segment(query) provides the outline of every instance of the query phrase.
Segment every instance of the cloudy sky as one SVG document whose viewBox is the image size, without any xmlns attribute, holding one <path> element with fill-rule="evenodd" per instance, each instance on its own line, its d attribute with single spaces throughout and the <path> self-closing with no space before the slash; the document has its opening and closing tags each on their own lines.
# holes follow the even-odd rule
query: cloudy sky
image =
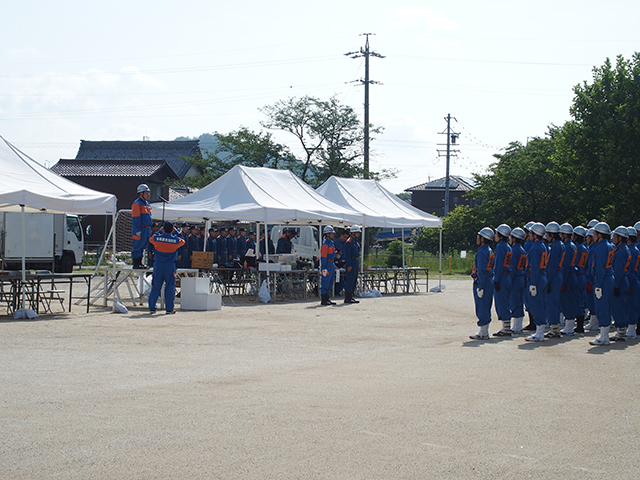
<svg viewBox="0 0 640 480">
<path fill-rule="evenodd" d="M 640 49 L 640 1 L 561 0 L 528 2 L 463 0 L 455 2 L 357 0 L 312 2 L 282 0 L 245 2 L 137 0 L 102 2 L 67 0 L 49 1 L 27 0 L 3 4 L 3 27 L 0 31 L 0 134 L 35 159 L 48 166 L 62 158 L 74 158 L 81 140 L 164 140 L 215 132 L 228 133 L 242 126 L 258 131 L 264 116 L 258 109 L 291 96 L 311 95 L 325 100 L 333 95 L 363 115 L 363 87 L 356 81 L 364 77 L 364 61 L 343 55 L 364 47 L 363 33 L 371 33 L 370 49 L 386 57 L 371 59 L 371 79 L 381 83 L 370 87 L 371 121 L 385 130 L 372 144 L 371 169 L 396 168 L 397 178 L 382 183 L 395 193 L 445 174 L 445 160 L 439 157 L 447 113 L 456 118 L 453 127 L 460 135 L 458 157 L 452 162 L 451 173 L 466 176 L 484 171 L 501 149 L 513 141 L 526 142 L 528 137 L 543 136 L 551 124 L 560 125 L 569 119 L 573 85 L 592 79 L 592 68 L 621 54 L 627 58 Z M 293 137 L 278 133 L 276 139 L 297 151 Z"/>
</svg>

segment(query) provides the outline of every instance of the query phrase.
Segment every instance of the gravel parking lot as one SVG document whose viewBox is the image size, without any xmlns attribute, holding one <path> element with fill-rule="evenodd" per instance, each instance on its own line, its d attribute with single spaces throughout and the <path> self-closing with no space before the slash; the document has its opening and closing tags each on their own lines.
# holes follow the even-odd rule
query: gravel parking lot
<svg viewBox="0 0 640 480">
<path fill-rule="evenodd" d="M 470 279 L 446 280 L 446 292 L 362 299 L 360 304 L 320 307 L 317 302 L 247 303 L 215 312 L 184 312 L 150 315 L 141 309 L 122 316 L 108 312 L 63 314 L 29 321 L 0 320 L 0 478 L 7 479 L 172 479 L 176 478 L 229 479 L 514 479 L 636 479 L 640 477 L 639 432 L 640 345 L 635 341 L 594 348 L 587 343 L 593 334 L 529 344 L 522 336 L 479 342 L 467 338 L 476 331 Z M 500 328 L 494 317 L 491 333 Z"/>
</svg>

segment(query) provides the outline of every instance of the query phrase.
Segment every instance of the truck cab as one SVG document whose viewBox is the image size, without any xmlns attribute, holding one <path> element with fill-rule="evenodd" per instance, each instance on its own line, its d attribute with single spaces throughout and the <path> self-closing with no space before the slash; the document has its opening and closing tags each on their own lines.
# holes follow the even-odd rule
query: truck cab
<svg viewBox="0 0 640 480">
<path fill-rule="evenodd" d="M 17 270 L 22 269 L 22 256 L 24 252 L 27 269 L 45 269 L 62 273 L 71 273 L 74 265 L 82 264 L 84 245 L 84 238 L 80 220 L 77 215 L 41 213 L 6 212 L 0 215 L 0 250 L 4 269 Z M 23 244 L 22 227 L 24 220 L 24 250 Z"/>
</svg>

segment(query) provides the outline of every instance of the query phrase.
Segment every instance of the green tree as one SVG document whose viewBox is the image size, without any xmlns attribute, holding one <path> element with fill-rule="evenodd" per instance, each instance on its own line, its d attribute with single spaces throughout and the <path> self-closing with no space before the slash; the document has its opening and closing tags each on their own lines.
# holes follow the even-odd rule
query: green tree
<svg viewBox="0 0 640 480">
<path fill-rule="evenodd" d="M 534 138 L 524 145 L 518 142 L 512 142 L 503 154 L 493 155 L 499 160 L 490 166 L 487 175 L 474 175 L 478 186 L 467 195 L 479 201 L 477 216 L 483 219 L 489 225 L 496 226 L 502 223 L 516 226 L 521 225 L 530 220 L 545 222 L 566 219 L 563 184 L 554 161 L 556 129 L 550 129 L 547 138 Z"/>
<path fill-rule="evenodd" d="M 477 248 L 475 244 L 477 233 L 481 228 L 487 224 L 485 218 L 478 216 L 482 213 L 478 207 L 470 207 L 466 205 L 458 205 L 447 217 L 443 219 L 443 251 L 475 250 Z M 417 250 L 426 251 L 434 254 L 439 252 L 440 234 L 439 229 L 433 228 L 424 228 L 416 237 L 415 245 Z"/>
<path fill-rule="evenodd" d="M 334 95 L 327 102 L 310 96 L 299 98 L 292 97 L 260 109 L 269 118 L 261 124 L 266 128 L 288 132 L 293 135 L 304 153 L 303 164 L 300 176 L 302 180 L 317 187 L 332 175 L 346 177 L 362 177 L 362 164 L 364 129 L 355 112 L 351 107 L 341 104 Z M 386 178 L 394 175 L 394 171 L 384 170 L 371 178 Z M 372 133 L 380 133 L 381 129 L 369 127 Z"/>
<path fill-rule="evenodd" d="M 229 134 L 213 133 L 216 141 L 214 151 L 205 151 L 201 157 L 185 158 L 195 166 L 200 167 L 201 173 L 192 177 L 181 180 L 186 186 L 194 188 L 202 188 L 218 178 L 236 165 L 242 165 L 252 167 L 267 167 L 277 169 L 287 169 L 299 174 L 302 164 L 293 155 L 286 146 L 276 143 L 271 133 L 267 132 L 256 133 L 240 126 L 240 129 Z"/>
<path fill-rule="evenodd" d="M 593 79 L 591 84 L 584 82 L 574 87 L 575 98 L 570 111 L 573 120 L 565 124 L 558 138 L 557 159 L 564 186 L 571 195 L 566 200 L 567 206 L 571 205 L 573 211 L 580 211 L 584 220 L 594 217 L 607 221 L 613 226 L 632 222 L 640 218 L 640 205 L 637 201 L 640 191 L 640 53 L 635 53 L 630 61 L 618 56 L 614 67 L 608 58 L 604 65 L 593 69 Z"/>
</svg>

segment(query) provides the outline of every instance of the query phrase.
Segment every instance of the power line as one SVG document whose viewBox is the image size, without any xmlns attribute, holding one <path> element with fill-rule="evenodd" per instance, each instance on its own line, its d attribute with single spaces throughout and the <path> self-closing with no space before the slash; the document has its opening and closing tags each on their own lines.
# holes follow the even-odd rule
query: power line
<svg viewBox="0 0 640 480">
<path fill-rule="evenodd" d="M 381 83 L 369 79 L 369 57 L 385 58 L 385 57 L 369 49 L 369 36 L 375 34 L 369 33 L 360 34 L 366 37 L 365 48 L 360 48 L 359 52 L 349 52 L 344 55 L 354 58 L 365 57 L 365 79 L 357 80 L 365 86 L 364 111 L 365 115 L 364 122 L 364 157 L 363 162 L 364 176 L 365 180 L 369 178 L 369 110 L 369 85 L 372 84 Z"/>
</svg>

